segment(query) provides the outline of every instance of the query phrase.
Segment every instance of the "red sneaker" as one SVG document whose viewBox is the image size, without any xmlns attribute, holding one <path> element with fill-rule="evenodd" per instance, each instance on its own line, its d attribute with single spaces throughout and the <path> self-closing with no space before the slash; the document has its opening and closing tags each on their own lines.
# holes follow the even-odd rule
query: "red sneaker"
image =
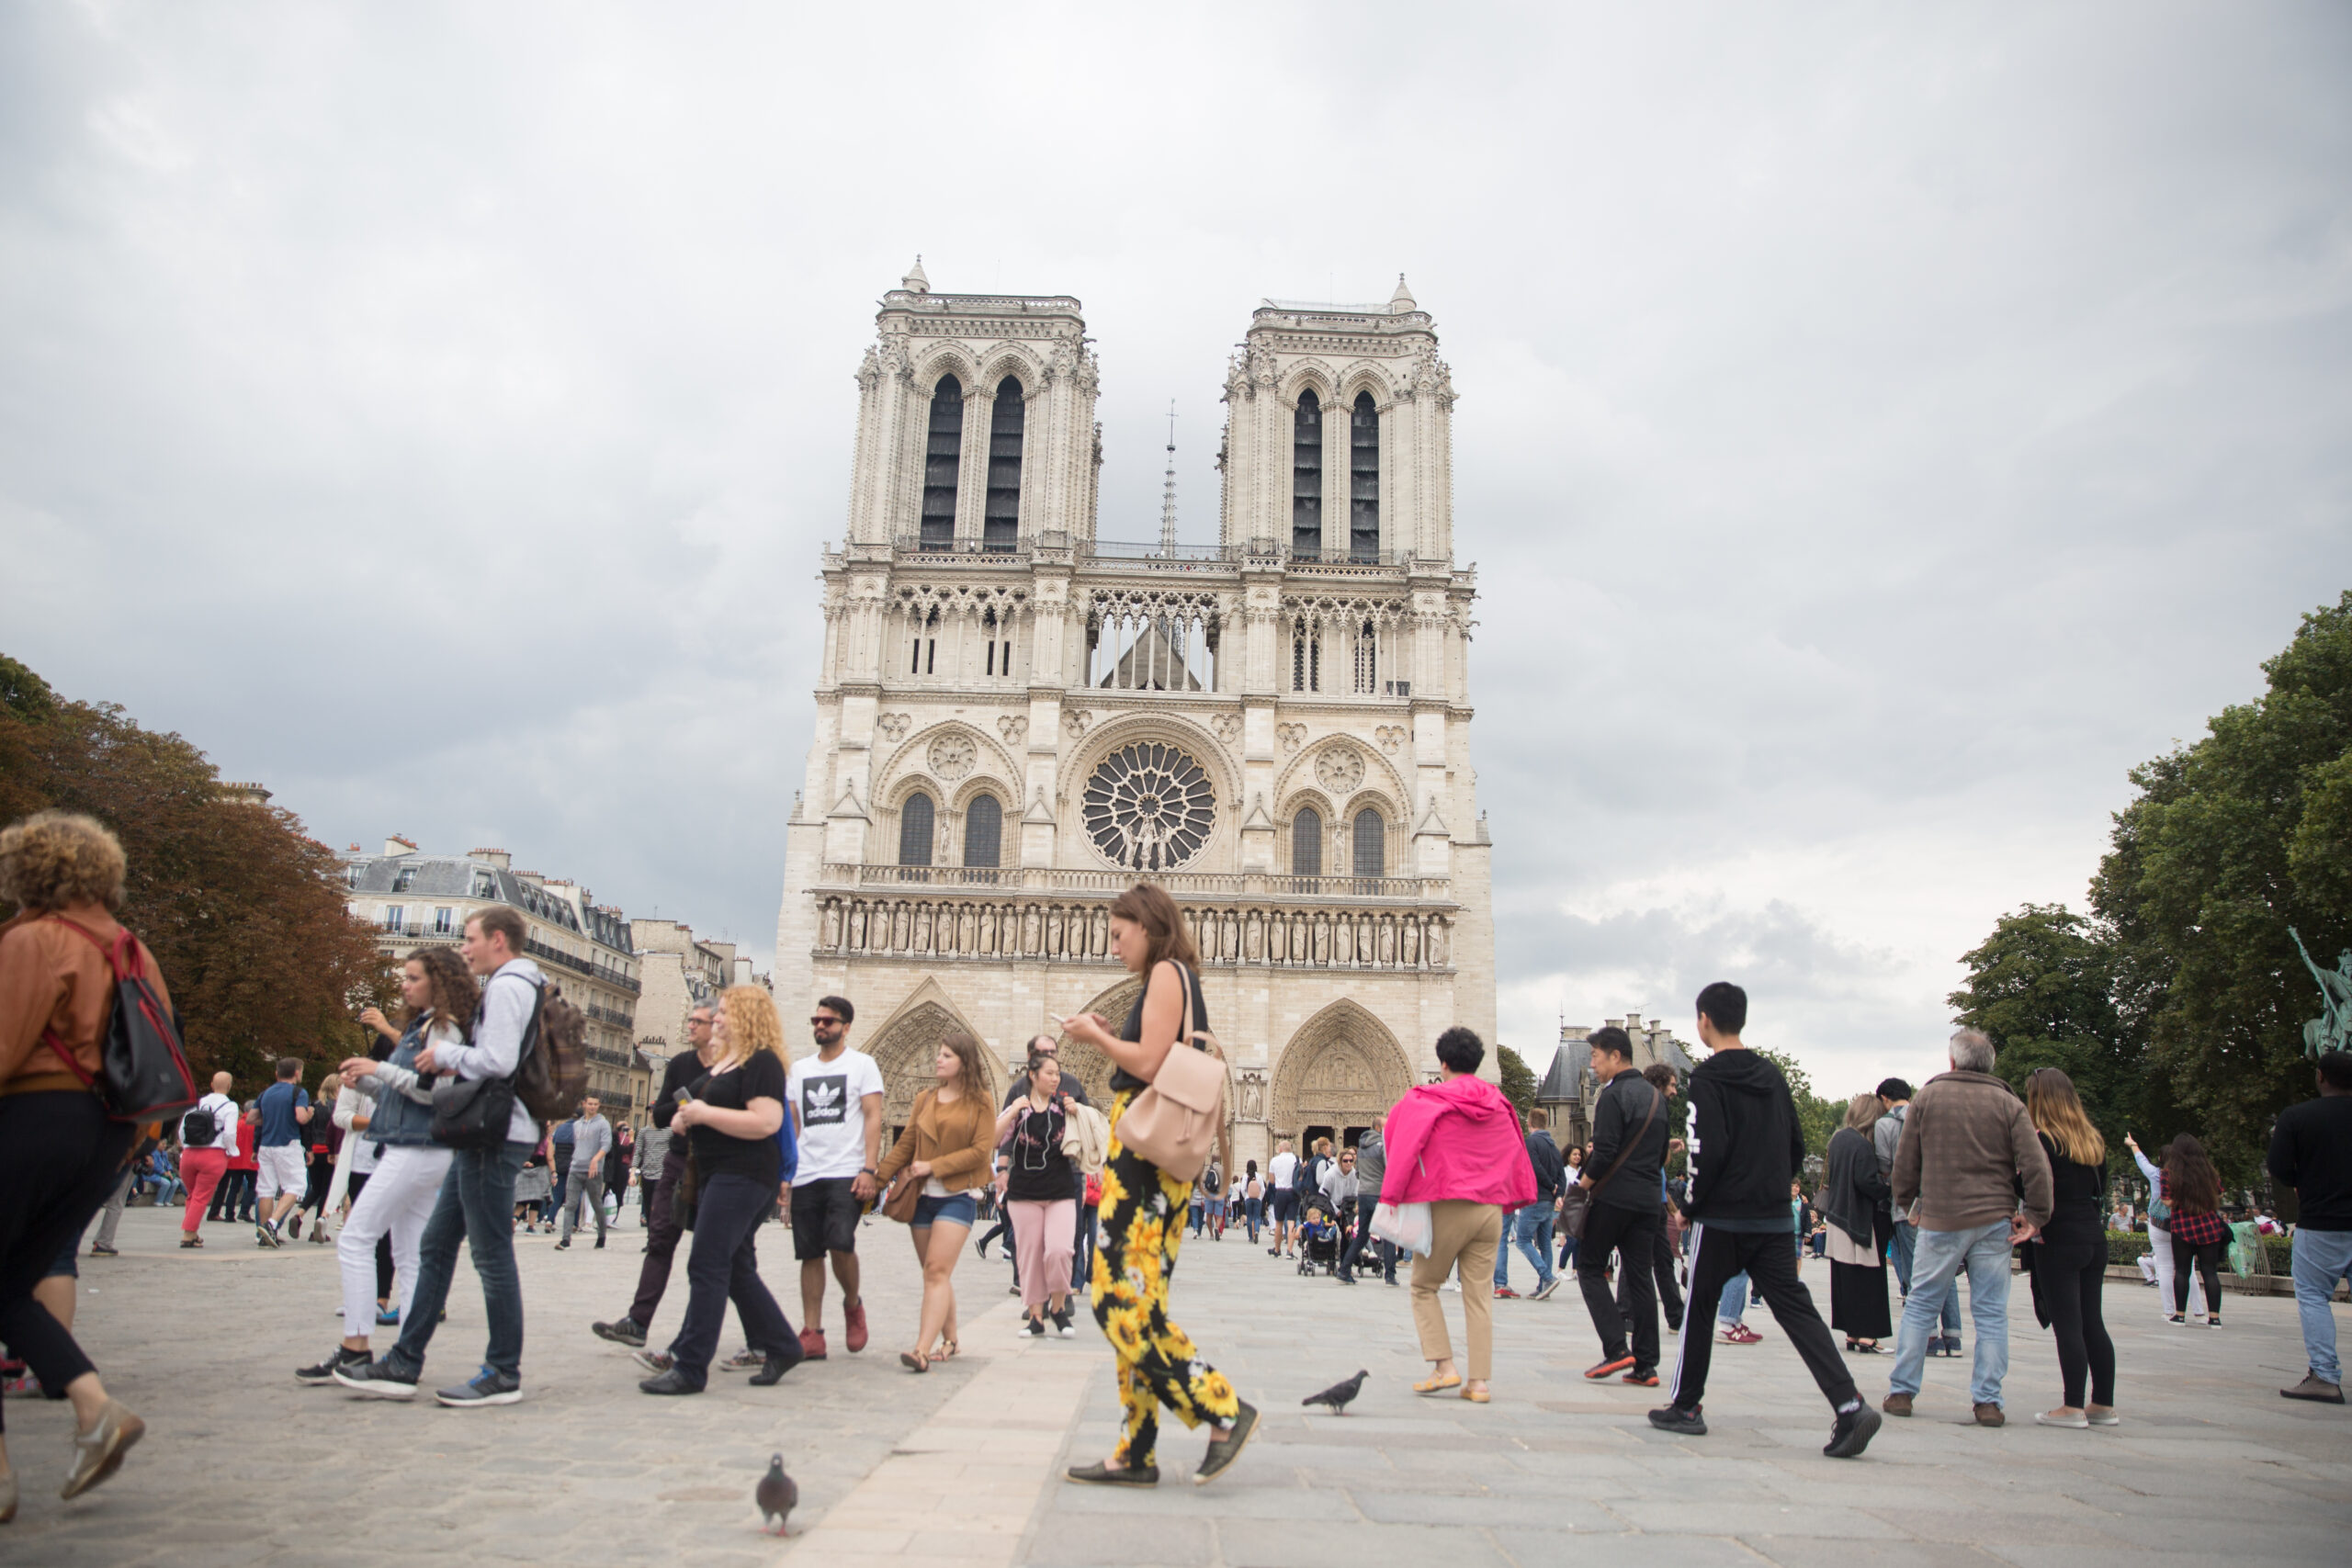
<svg viewBox="0 0 2352 1568">
<path fill-rule="evenodd" d="M 1612 1375 L 1629 1371 L 1635 1365 L 1634 1359 L 1630 1353 L 1620 1357 L 1605 1360 L 1586 1371 L 1583 1377 L 1591 1381 L 1600 1381 Z"/>
<path fill-rule="evenodd" d="M 1493 1299 L 1518 1299 L 1518 1293 L 1511 1288 L 1506 1285 L 1496 1287 L 1493 1292 Z"/>
<path fill-rule="evenodd" d="M 863 1351 L 868 1341 L 866 1313 L 861 1299 L 854 1303 L 844 1303 L 845 1341 L 848 1350 L 853 1353 Z"/>
<path fill-rule="evenodd" d="M 1742 1323 L 1722 1333 L 1721 1337 L 1725 1344 L 1748 1345 L 1761 1342 L 1763 1337 Z"/>
<path fill-rule="evenodd" d="M 811 1328 L 803 1328 L 798 1335 L 804 1360 L 820 1360 L 828 1359 L 823 1331 Z"/>
</svg>

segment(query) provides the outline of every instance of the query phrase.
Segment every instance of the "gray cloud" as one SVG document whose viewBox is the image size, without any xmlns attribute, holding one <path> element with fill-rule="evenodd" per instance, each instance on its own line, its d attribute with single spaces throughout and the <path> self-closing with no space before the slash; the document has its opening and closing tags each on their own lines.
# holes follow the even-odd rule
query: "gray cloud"
<svg viewBox="0 0 2352 1568">
<path fill-rule="evenodd" d="M 455 6 L 304 12 L 90 5 L 0 13 L 0 641 L 62 686 L 193 736 L 339 843 L 401 830 L 439 849 L 494 841 L 616 902 L 768 944 L 816 656 L 814 555 L 844 513 L 854 367 L 875 299 L 920 249 L 938 288 L 1071 290 L 1085 299 L 1104 362 L 1103 536 L 1152 536 L 1167 400 L 1176 399 L 1186 536 L 1212 533 L 1221 360 L 1261 295 L 1383 299 L 1401 268 L 1439 321 L 1457 383 L 1457 547 L 1481 566 L 1477 762 L 1495 840 L 1506 1039 L 1638 1009 L 1679 1018 L 1695 984 L 1738 967 L 1821 1081 L 1910 1069 L 1940 1041 L 1956 955 L 2024 898 L 2079 898 L 2131 766 L 2260 688 L 2256 663 L 2352 577 L 2352 211 L 2351 18 L 2334 6 L 1708 10 L 1368 8 L 1347 26 L 1262 8 L 1116 17 L 1089 8 L 795 17 Z"/>
</svg>

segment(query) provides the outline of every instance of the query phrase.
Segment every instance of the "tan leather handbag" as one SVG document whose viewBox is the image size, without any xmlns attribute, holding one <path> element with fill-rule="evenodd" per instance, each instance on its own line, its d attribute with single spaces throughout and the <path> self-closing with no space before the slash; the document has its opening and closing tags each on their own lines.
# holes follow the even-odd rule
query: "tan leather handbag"
<svg viewBox="0 0 2352 1568">
<path fill-rule="evenodd" d="M 1169 1175 L 1187 1182 L 1195 1180 L 1216 1152 L 1224 1132 L 1225 1066 L 1220 1049 L 1207 1032 L 1193 1030 L 1193 980 L 1181 963 L 1177 967 L 1184 997 L 1182 1028 L 1148 1088 L 1132 1101 L 1114 1130 L 1119 1143 Z M 1205 1043 L 1205 1048 L 1193 1048 L 1195 1040 Z"/>
</svg>

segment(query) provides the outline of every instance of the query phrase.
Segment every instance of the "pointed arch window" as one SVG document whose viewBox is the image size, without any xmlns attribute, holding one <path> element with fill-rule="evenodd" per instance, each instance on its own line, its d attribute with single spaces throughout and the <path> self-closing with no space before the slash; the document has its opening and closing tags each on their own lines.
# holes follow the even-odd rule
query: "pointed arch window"
<svg viewBox="0 0 2352 1568">
<path fill-rule="evenodd" d="M 993 795 L 982 795 L 974 798 L 967 812 L 963 861 L 965 867 L 997 868 L 1001 863 L 1002 806 Z"/>
<path fill-rule="evenodd" d="M 1355 640 L 1354 654 L 1354 692 L 1358 694 L 1377 694 L 1377 635 L 1374 623 L 1368 620 L 1360 625 Z"/>
<path fill-rule="evenodd" d="M 1000 382 L 995 392 L 991 419 L 983 528 L 983 551 L 1004 553 L 1014 550 L 1019 535 L 1018 510 L 1025 419 L 1025 398 L 1019 379 L 1009 376 Z"/>
<path fill-rule="evenodd" d="M 1357 877 L 1378 878 L 1385 876 L 1385 823 L 1376 809 L 1365 807 L 1354 817 L 1352 829 L 1353 873 Z"/>
<path fill-rule="evenodd" d="M 1295 622 L 1293 655 L 1294 692 L 1319 692 L 1319 628 L 1313 623 L 1303 617 Z"/>
<path fill-rule="evenodd" d="M 942 377 L 935 387 L 930 409 L 920 541 L 924 548 L 949 548 L 954 543 L 965 402 L 961 384 L 952 374 Z"/>
<path fill-rule="evenodd" d="M 1309 807 L 1301 807 L 1294 818 L 1292 854 L 1292 874 L 1300 876 L 1319 876 L 1322 872 L 1322 840 L 1323 825 L 1318 812 Z"/>
<path fill-rule="evenodd" d="M 1317 394 L 1311 387 L 1303 390 L 1294 415 L 1294 487 L 1292 554 L 1310 558 L 1319 553 L 1322 544 L 1322 504 L 1323 487 L 1322 412 Z"/>
<path fill-rule="evenodd" d="M 935 817 L 935 805 L 928 795 L 918 793 L 909 796 L 900 809 L 899 863 L 903 866 L 929 866 L 933 864 Z"/>
<path fill-rule="evenodd" d="M 1354 399 L 1351 420 L 1351 491 L 1350 544 L 1351 560 L 1364 562 L 1377 561 L 1380 547 L 1379 511 L 1379 435 L 1377 409 L 1369 391 L 1363 391 Z"/>
</svg>

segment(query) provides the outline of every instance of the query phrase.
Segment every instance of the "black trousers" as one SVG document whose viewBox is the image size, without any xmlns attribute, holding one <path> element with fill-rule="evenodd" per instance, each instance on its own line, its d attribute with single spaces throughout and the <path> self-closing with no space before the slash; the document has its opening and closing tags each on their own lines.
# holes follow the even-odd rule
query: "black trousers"
<svg viewBox="0 0 2352 1568">
<path fill-rule="evenodd" d="M 757 1231 L 776 1201 L 776 1186 L 744 1176 L 720 1172 L 704 1182 L 697 1197 L 694 1240 L 687 1265 L 690 1293 L 683 1325 L 671 1348 L 678 1372 L 698 1388 L 705 1385 L 729 1300 L 734 1303 L 753 1350 L 797 1361 L 801 1354 L 797 1334 L 758 1273 L 755 1247 Z"/>
<path fill-rule="evenodd" d="M 108 1121 L 95 1096 L 77 1089 L 0 1097 L 0 1340 L 28 1365 L 46 1389 L 62 1392 L 74 1380 L 96 1370 L 73 1336 L 30 1292 L 65 1247 L 75 1240 L 119 1184 L 136 1127 Z"/>
<path fill-rule="evenodd" d="M 1603 1360 L 1616 1360 L 1628 1353 L 1627 1317 L 1631 1318 L 1631 1350 L 1636 1372 L 1654 1372 L 1658 1366 L 1660 1332 L 1651 1258 L 1662 1236 L 1662 1207 L 1647 1204 L 1629 1207 L 1604 1202 L 1592 1203 L 1575 1258 L 1578 1284 L 1601 1344 Z M 1625 1295 L 1623 1306 L 1611 1294 L 1606 1273 L 1612 1254 L 1622 1254 L 1621 1286 Z"/>
<path fill-rule="evenodd" d="M 682 1234 L 675 1213 L 674 1193 L 687 1164 L 683 1145 L 673 1137 L 671 1152 L 667 1153 L 650 1190 L 650 1207 L 646 1212 L 647 1247 L 636 1293 L 628 1315 L 641 1329 L 650 1329 L 653 1314 L 665 1292 L 673 1264 L 674 1253 Z"/>
<path fill-rule="evenodd" d="M 1368 1250 L 1373 1254 L 1373 1260 L 1381 1267 L 1384 1278 L 1393 1280 L 1395 1276 L 1395 1258 L 1393 1249 L 1388 1243 L 1371 1237 L 1371 1224 L 1377 1206 L 1377 1201 L 1359 1197 L 1352 1231 L 1341 1258 L 1340 1274 L 1351 1277 Z"/>
<path fill-rule="evenodd" d="M 2102 1296 L 2108 1252 L 2102 1239 L 2092 1256 L 2055 1265 L 2041 1259 L 2035 1274 L 2041 1286 L 2041 1303 L 2049 1316 L 2062 1371 L 2064 1406 L 2079 1408 L 2085 1404 L 2086 1381 L 2091 1404 L 2113 1404 L 2116 1361 L 2114 1347 L 2102 1321 Z"/>
<path fill-rule="evenodd" d="M 2229 1242 L 2221 1240 L 2195 1247 L 2174 1235 L 2171 1240 L 2174 1267 L 2174 1313 L 2186 1314 L 2192 1263 L 2201 1278 L 2208 1315 L 2218 1315 L 2221 1310 L 2220 1266 Z"/>
<path fill-rule="evenodd" d="M 1690 1300 L 1694 1303 L 1718 1302 L 1729 1279 L 1744 1270 L 1835 1410 L 1858 1397 L 1856 1388 L 1830 1332 L 1799 1277 L 1797 1257 L 1787 1227 L 1763 1232 L 1724 1232 L 1700 1224 L 1692 1227 Z M 1670 1382 L 1670 1402 L 1680 1410 L 1695 1410 L 1702 1401 L 1714 1338 L 1702 1322 L 1686 1322 Z"/>
<path fill-rule="evenodd" d="M 224 1171 L 206 1216 L 208 1221 L 253 1219 L 257 1190 L 255 1171 L 248 1169 L 232 1169 Z"/>
<path fill-rule="evenodd" d="M 1682 1294 L 1677 1278 L 1677 1263 L 1662 1210 L 1652 1253 L 1652 1270 L 1657 1297 L 1663 1307 L 1666 1321 L 1669 1328 L 1679 1328 L 1684 1318 L 1685 1309 Z M 1630 1311 L 1624 1271 L 1621 1271 L 1616 1298 L 1622 1313 Z"/>
</svg>

